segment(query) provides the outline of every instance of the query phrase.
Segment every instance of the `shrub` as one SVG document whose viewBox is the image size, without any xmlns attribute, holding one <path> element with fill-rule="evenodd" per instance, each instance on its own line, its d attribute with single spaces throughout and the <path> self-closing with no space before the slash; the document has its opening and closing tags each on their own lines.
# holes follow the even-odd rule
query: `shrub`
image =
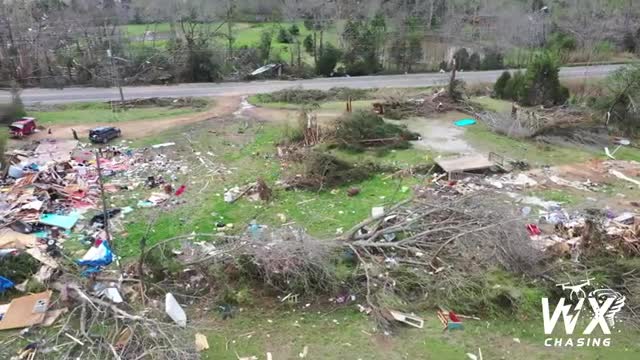
<svg viewBox="0 0 640 360">
<path fill-rule="evenodd" d="M 26 113 L 22 102 L 19 94 L 16 90 L 12 95 L 13 99 L 11 103 L 7 104 L 0 104 L 0 124 L 5 124 L 7 125 L 20 118 L 26 116 Z"/>
<path fill-rule="evenodd" d="M 503 99 L 515 101 L 519 101 L 519 94 L 521 90 L 525 83 L 525 75 L 521 71 L 517 71 L 506 84 L 503 93 Z"/>
<path fill-rule="evenodd" d="M 289 33 L 294 36 L 298 36 L 300 34 L 300 30 L 298 26 L 295 23 L 291 25 L 289 29 Z"/>
<path fill-rule="evenodd" d="M 479 70 L 481 66 L 481 62 L 480 55 L 477 53 L 473 53 L 469 58 L 466 71 L 467 70 Z"/>
<path fill-rule="evenodd" d="M 312 55 L 314 54 L 314 47 L 313 38 L 311 34 L 308 34 L 303 41 L 303 45 L 306 52 Z"/>
<path fill-rule="evenodd" d="M 500 77 L 498 79 L 494 85 L 493 92 L 494 96 L 501 99 L 505 99 L 505 90 L 508 84 L 512 77 L 511 78 L 511 73 L 508 71 L 504 71 Z"/>
<path fill-rule="evenodd" d="M 259 56 L 262 61 L 265 62 L 269 59 L 271 50 L 272 37 L 271 32 L 267 31 L 266 31 L 261 34 L 261 37 L 259 45 L 258 47 L 259 55 Z"/>
<path fill-rule="evenodd" d="M 549 106 L 563 104 L 568 100 L 568 90 L 560 84 L 558 75 L 559 71 L 559 66 L 556 60 L 550 54 L 546 53 L 536 57 L 528 66 L 525 78 L 525 84 L 519 89 L 518 94 L 519 101 L 524 105 L 530 106 L 539 105 L 544 105 Z"/>
<path fill-rule="evenodd" d="M 385 122 L 383 118 L 374 113 L 362 110 L 343 116 L 336 120 L 336 124 L 335 139 L 338 147 L 359 151 L 369 147 L 409 148 L 409 140 L 416 140 L 419 135 L 408 130 L 405 126 L 401 126 Z"/>
<path fill-rule="evenodd" d="M 277 39 L 279 43 L 292 43 L 293 41 L 291 34 L 286 30 L 288 29 L 280 28 L 278 34 Z"/>
<path fill-rule="evenodd" d="M 551 35 L 547 43 L 547 48 L 554 51 L 571 51 L 576 50 L 577 46 L 577 42 L 574 36 L 561 32 L 555 32 L 551 34 Z"/>
<path fill-rule="evenodd" d="M 629 32 L 626 32 L 622 40 L 622 44 L 624 51 L 630 52 L 632 53 L 636 52 L 637 46 L 637 42 L 635 37 L 633 33 Z"/>
<path fill-rule="evenodd" d="M 469 54 L 466 48 L 461 48 L 455 52 L 453 58 L 455 59 L 456 63 L 456 68 L 460 70 L 468 70 Z"/>
<path fill-rule="evenodd" d="M 318 59 L 316 66 L 316 74 L 326 76 L 331 76 L 339 60 L 342 55 L 340 50 L 328 43 L 322 54 Z"/>
<path fill-rule="evenodd" d="M 305 169 L 304 174 L 307 179 L 318 179 L 321 181 L 318 185 L 330 188 L 350 183 L 359 182 L 369 178 L 374 172 L 373 166 L 369 164 L 360 166 L 352 164 L 327 153 L 314 152 L 305 158 L 304 163 Z"/>
<path fill-rule="evenodd" d="M 640 65 L 630 65 L 617 70 L 607 78 L 608 92 L 603 96 L 598 97 L 593 100 L 593 106 L 604 114 L 610 113 L 610 123 L 627 136 L 632 136 L 640 134 L 640 110 L 636 107 L 637 99 L 640 98 Z"/>
<path fill-rule="evenodd" d="M 484 70 L 495 70 L 504 68 L 504 60 L 502 54 L 496 50 L 489 50 L 485 55 L 484 59 L 482 60 L 481 69 Z"/>
<path fill-rule="evenodd" d="M 611 42 L 607 41 L 601 41 L 596 44 L 594 49 L 595 53 L 602 55 L 605 54 L 611 54 L 615 52 L 615 47 Z"/>
</svg>

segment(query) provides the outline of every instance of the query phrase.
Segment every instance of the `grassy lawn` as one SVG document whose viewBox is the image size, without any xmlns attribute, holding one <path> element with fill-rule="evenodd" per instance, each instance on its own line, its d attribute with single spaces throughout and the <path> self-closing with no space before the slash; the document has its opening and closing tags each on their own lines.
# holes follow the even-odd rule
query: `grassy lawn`
<svg viewBox="0 0 640 360">
<path fill-rule="evenodd" d="M 139 35 L 143 35 L 147 31 L 152 31 L 158 33 L 158 34 L 163 33 L 168 33 L 170 30 L 170 24 L 165 22 L 166 23 L 142 24 L 130 24 L 122 27 L 130 35 L 138 36 Z"/>
<path fill-rule="evenodd" d="M 235 38 L 234 46 L 238 47 L 255 45 L 260 42 L 261 34 L 266 31 L 272 32 L 272 46 L 275 48 L 283 46 L 289 47 L 289 44 L 277 43 L 277 36 L 280 28 L 289 29 L 295 23 L 299 29 L 299 34 L 297 38 L 301 43 L 307 35 L 312 33 L 304 27 L 303 21 L 288 21 L 286 22 L 272 22 L 252 23 L 240 22 L 232 24 Z M 156 24 L 132 24 L 124 26 L 125 31 L 132 36 L 141 36 L 147 31 L 152 31 L 159 35 L 162 34 L 168 34 L 170 30 L 170 23 L 158 23 Z M 323 38 L 325 43 L 337 44 L 339 40 L 338 30 L 336 26 L 332 26 L 324 33 Z M 211 31 L 215 30 L 221 23 L 215 22 L 210 25 Z M 227 31 L 226 25 L 223 25 L 218 31 L 222 33 Z"/>
<path fill-rule="evenodd" d="M 548 165 L 574 163 L 582 162 L 599 156 L 586 150 L 568 146 L 564 147 L 540 144 L 527 140 L 520 140 L 511 138 L 492 132 L 482 122 L 469 127 L 465 130 L 465 138 L 474 146 L 484 151 L 491 152 L 517 160 L 523 160 L 528 162 L 534 167 Z"/>
<path fill-rule="evenodd" d="M 487 96 L 476 97 L 472 98 L 472 101 L 479 104 L 488 110 L 500 113 L 507 112 L 511 112 L 512 103 L 508 101 L 497 99 Z"/>
<path fill-rule="evenodd" d="M 230 124 L 223 129 L 224 135 L 212 136 L 205 131 L 194 131 L 195 136 L 190 139 L 196 151 L 215 153 L 215 161 L 224 163 L 231 172 L 222 179 L 201 176 L 191 150 L 181 152 L 182 158 L 194 160 L 193 172 L 187 180 L 192 190 L 185 192 L 186 205 L 159 215 L 150 242 L 194 231 L 204 233 L 215 232 L 215 223 L 221 221 L 234 226 L 235 231 L 243 231 L 254 218 L 258 223 L 273 226 L 282 224 L 282 217 L 287 222 L 302 227 L 315 236 L 324 237 L 334 236 L 339 229 L 346 230 L 371 214 L 371 207 L 392 205 L 411 195 L 411 186 L 419 182 L 418 178 L 395 179 L 385 174 L 378 174 L 358 184 L 346 185 L 335 190 L 322 192 L 295 190 L 286 191 L 275 186 L 275 182 L 285 173 L 292 173 L 275 156 L 275 145 L 282 137 L 282 127 L 274 125 L 254 126 L 245 131 L 248 141 L 241 143 L 236 143 L 225 140 L 237 132 L 238 124 Z M 430 162 L 429 153 L 414 149 L 407 149 L 377 154 L 372 152 L 354 153 L 332 150 L 337 157 L 360 163 L 371 161 L 400 168 Z M 273 199 L 270 203 L 254 202 L 242 198 L 231 204 L 225 202 L 223 196 L 225 189 L 255 181 L 259 177 L 263 178 L 273 190 Z M 131 215 L 126 238 L 119 240 L 119 256 L 133 256 L 137 251 L 137 240 L 144 233 L 150 214 L 157 210 L 140 209 Z M 148 139 L 134 144 L 140 146 L 167 141 L 179 141 L 184 138 L 181 134 L 182 130 L 172 130 L 161 136 Z M 351 186 L 357 186 L 362 190 L 357 197 L 347 197 L 346 190 Z M 139 194 L 119 206 L 134 205 L 143 195 Z M 206 185 L 206 191 L 196 191 Z"/>
<path fill-rule="evenodd" d="M 216 232 L 216 222 L 234 224 L 232 232 L 242 232 L 253 219 L 272 228 L 286 223 L 303 227 L 312 235 L 323 238 L 333 237 L 340 229 L 346 230 L 369 215 L 373 206 L 389 206 L 412 195 L 412 187 L 424 181 L 419 176 L 396 179 L 385 173 L 376 174 L 361 183 L 343 186 L 331 191 L 285 191 L 275 184 L 285 174 L 291 174 L 295 166 L 275 157 L 275 146 L 283 136 L 283 125 L 252 122 L 247 125 L 222 119 L 214 125 L 209 122 L 174 128 L 160 135 L 136 141 L 131 146 L 138 147 L 168 141 L 176 142 L 175 156 L 189 163 L 188 175 L 178 174 L 175 184 L 187 184 L 187 192 L 180 198 L 182 204 L 164 212 L 158 208 L 136 209 L 125 218 L 125 231 L 113 240 L 115 252 L 126 262 L 137 254 L 139 241 L 152 218 L 158 218 L 148 240 L 148 245 L 177 235 Z M 526 316 L 518 314 L 508 318 L 483 317 L 479 320 L 464 320 L 464 330 L 444 333 L 433 309 L 418 312 L 426 321 L 423 329 L 398 327 L 391 336 L 382 334 L 370 317 L 357 311 L 355 304 L 334 308 L 324 298 L 306 299 L 295 305 L 283 304 L 271 297 L 265 301 L 258 296 L 249 298 L 232 319 L 222 320 L 215 307 L 186 306 L 190 327 L 207 336 L 211 348 L 201 354 L 203 359 L 230 360 L 253 356 L 265 360 L 267 351 L 276 359 L 298 359 L 306 346 L 308 350 L 307 359 L 358 359 L 387 360 L 422 359 L 466 359 L 468 353 L 478 354 L 480 348 L 485 359 L 640 359 L 640 348 L 637 344 L 638 331 L 621 327 L 614 329 L 611 347 L 587 348 L 545 348 L 538 289 L 519 289 L 515 280 L 495 276 L 493 283 L 522 292 L 521 297 L 528 297 Z M 572 148 L 542 146 L 531 142 L 515 140 L 491 132 L 479 123 L 466 129 L 465 138 L 480 148 L 531 162 L 532 166 L 578 162 L 599 156 L 593 153 Z M 333 149 L 328 151 L 340 158 L 357 163 L 372 162 L 401 168 L 430 163 L 436 154 L 416 149 L 396 150 L 380 153 L 369 151 L 356 153 Z M 51 123 L 99 121 L 96 116 L 115 116 L 105 104 L 68 105 L 56 112 L 42 112 Z M 223 200 L 224 190 L 251 182 L 260 177 L 274 190 L 271 202 L 252 202 L 243 197 L 230 205 Z M 572 205 L 581 200 L 577 193 L 542 189 L 531 194 Z M 113 194 L 112 206 L 133 206 L 152 191 L 138 189 L 124 194 Z M 205 154 L 217 164 L 223 164 L 228 171 L 214 175 L 197 160 Z M 131 116 L 130 120 L 172 115 L 143 112 L 135 116 L 129 114 L 149 108 L 132 110 L 119 116 Z M 631 159 L 640 158 L 638 149 L 623 149 L 617 155 Z M 342 110 L 343 102 L 327 102 L 322 105 L 324 110 Z M 360 188 L 360 195 L 348 197 L 345 190 L 352 186 Z M 370 101 L 355 101 L 354 106 L 370 107 Z M 360 296 L 355 303 L 365 303 Z M 155 109 L 165 111 L 182 109 Z"/>
<path fill-rule="evenodd" d="M 308 359 L 370 359 L 374 360 L 429 359 L 467 359 L 466 353 L 478 354 L 480 348 L 485 359 L 601 359 L 607 358 L 634 359 L 640 356 L 640 350 L 636 343 L 637 332 L 633 331 L 613 333 L 611 348 L 545 348 L 542 322 L 539 318 L 517 322 L 512 319 L 500 319 L 464 320 L 464 330 L 444 332 L 434 312 L 421 313 L 425 320 L 424 329 L 399 327 L 392 336 L 386 336 L 374 330 L 375 324 L 364 315 L 352 308 L 341 308 L 335 311 L 324 309 L 318 311 L 301 309 L 301 304 L 297 309 L 284 306 L 278 309 L 269 310 L 259 309 L 244 311 L 235 318 L 225 321 L 216 321 L 211 330 L 205 333 L 209 338 L 210 349 L 202 355 L 204 359 L 236 360 L 236 355 L 243 357 L 255 356 L 263 360 L 270 351 L 274 359 L 295 359 L 308 346 Z"/>
<path fill-rule="evenodd" d="M 81 103 L 64 105 L 58 106 L 51 110 L 43 111 L 29 111 L 28 116 L 32 116 L 37 118 L 39 124 L 78 124 L 89 123 L 118 122 L 170 117 L 184 115 L 194 113 L 200 111 L 190 107 L 175 108 L 167 107 L 141 107 L 113 113 L 112 108 L 109 104 L 101 102 L 93 102 L 91 103 Z"/>
</svg>

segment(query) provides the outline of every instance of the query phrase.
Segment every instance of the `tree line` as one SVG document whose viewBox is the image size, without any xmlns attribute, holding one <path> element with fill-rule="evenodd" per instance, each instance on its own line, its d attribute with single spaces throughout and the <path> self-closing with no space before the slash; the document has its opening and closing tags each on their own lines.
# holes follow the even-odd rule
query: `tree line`
<svg viewBox="0 0 640 360">
<path fill-rule="evenodd" d="M 570 59 L 577 52 L 611 48 L 632 53 L 640 51 L 640 2 L 629 0 L 480 0 L 337 0 L 329 2 L 313 0 L 36 0 L 0 1 L 0 80 L 4 87 L 59 87 L 75 84 L 101 86 L 157 83 L 202 82 L 242 78 L 252 70 L 267 63 L 286 64 L 284 72 L 297 77 L 371 74 L 389 72 L 448 69 L 451 58 L 455 58 L 459 70 L 497 69 L 505 67 L 507 53 L 515 48 L 536 51 L 542 49 Z M 253 45 L 236 46 L 241 23 L 265 21 L 282 26 L 265 27 Z M 126 33 L 126 24 L 169 24 L 164 38 L 148 40 L 146 34 L 135 37 Z M 434 64 L 425 64 L 425 58 L 434 52 L 426 39 L 434 39 L 456 50 L 451 57 L 443 56 Z M 287 53 L 276 51 L 287 44 Z"/>
</svg>

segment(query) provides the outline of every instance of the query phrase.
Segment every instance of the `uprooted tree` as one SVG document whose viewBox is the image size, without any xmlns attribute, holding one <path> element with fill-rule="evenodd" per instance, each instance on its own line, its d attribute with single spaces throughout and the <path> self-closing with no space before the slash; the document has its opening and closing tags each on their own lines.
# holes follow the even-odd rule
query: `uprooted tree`
<svg viewBox="0 0 640 360">
<path fill-rule="evenodd" d="M 607 124 L 617 127 L 621 131 L 627 134 L 640 134 L 640 66 L 633 65 L 620 69 L 610 76 L 607 82 L 609 89 L 609 95 L 595 100 L 596 107 L 605 113 Z"/>
<path fill-rule="evenodd" d="M 166 246 L 164 252 L 169 254 L 176 245 L 184 248 L 180 253 L 196 254 L 188 260 L 188 265 L 205 264 L 213 271 L 212 286 L 218 288 L 226 286 L 229 276 L 249 276 L 247 280 L 258 281 L 279 293 L 291 293 L 303 296 L 341 292 L 361 295 L 370 311 L 385 329 L 391 325 L 388 310 L 414 311 L 426 307 L 449 306 L 463 312 L 491 312 L 499 306 L 499 301 L 488 296 L 474 297 L 486 290 L 480 274 L 498 268 L 525 276 L 538 276 L 545 254 L 539 249 L 534 248 L 526 232 L 522 218 L 500 199 L 484 196 L 450 198 L 413 198 L 392 206 L 381 216 L 367 218 L 338 237 L 330 239 L 317 239 L 298 229 L 288 227 L 272 230 L 264 229 L 233 237 L 218 237 L 214 246 L 207 246 L 208 250 L 188 251 L 178 242 L 166 242 L 152 251 L 157 251 Z M 514 308 L 522 305 L 520 299 L 501 290 L 492 290 L 493 296 L 509 298 Z M 348 277 L 338 268 L 350 268 Z"/>
</svg>

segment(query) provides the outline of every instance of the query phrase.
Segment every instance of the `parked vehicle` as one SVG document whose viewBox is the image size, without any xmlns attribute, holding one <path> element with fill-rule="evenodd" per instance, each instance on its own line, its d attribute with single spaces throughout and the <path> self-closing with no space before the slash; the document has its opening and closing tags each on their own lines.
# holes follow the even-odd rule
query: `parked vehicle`
<svg viewBox="0 0 640 360">
<path fill-rule="evenodd" d="M 36 118 L 24 117 L 19 120 L 12 123 L 9 127 L 10 131 L 10 135 L 15 138 L 21 138 L 28 135 L 33 134 L 36 130 L 37 125 L 36 124 Z"/>
<path fill-rule="evenodd" d="M 98 143 L 106 143 L 113 139 L 121 136 L 121 129 L 114 127 L 99 127 L 92 129 L 89 133 L 89 138 L 91 142 Z"/>
</svg>

